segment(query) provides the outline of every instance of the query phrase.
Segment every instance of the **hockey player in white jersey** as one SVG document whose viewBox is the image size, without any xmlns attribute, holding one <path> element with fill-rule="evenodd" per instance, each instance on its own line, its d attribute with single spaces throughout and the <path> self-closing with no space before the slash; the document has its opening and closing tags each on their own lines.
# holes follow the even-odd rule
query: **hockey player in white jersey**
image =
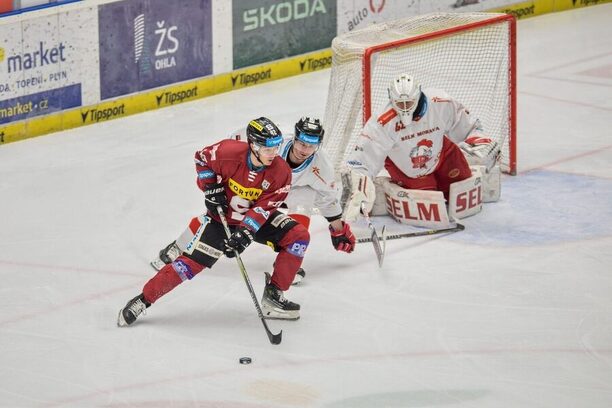
<svg viewBox="0 0 612 408">
<path fill-rule="evenodd" d="M 369 213 L 372 209 L 376 200 L 375 215 L 387 213 L 398 221 L 417 226 L 438 227 L 449 223 L 449 219 L 471 215 L 479 211 L 483 201 L 482 178 L 496 167 L 493 185 L 487 191 L 487 201 L 495 201 L 499 196 L 499 166 L 496 166 L 499 154 L 499 145 L 484 134 L 478 119 L 471 117 L 467 109 L 443 91 L 435 89 L 422 89 L 410 74 L 402 74 L 392 80 L 388 89 L 389 101 L 382 111 L 372 117 L 366 122 L 355 148 L 347 161 L 351 191 L 345 207 L 345 220 L 354 220 L 360 212 L 363 201 Z M 373 180 L 384 167 L 390 177 L 378 178 L 375 191 Z M 448 214 L 445 206 L 448 200 Z"/>
<path fill-rule="evenodd" d="M 295 131 L 293 135 L 283 132 L 285 136 L 279 152 L 289 165 L 292 170 L 292 177 L 291 188 L 285 202 L 279 202 L 277 206 L 285 208 L 292 218 L 308 228 L 310 223 L 310 216 L 317 211 L 329 221 L 329 229 L 333 246 L 336 250 L 349 253 L 353 251 L 355 246 L 355 238 L 348 223 L 341 220 L 342 208 L 339 202 L 339 191 L 336 186 L 334 169 L 326 154 L 320 148 L 325 132 L 319 120 L 303 117 L 295 125 Z M 166 264 L 171 262 L 182 253 L 201 224 L 200 217 L 195 217 L 191 222 L 188 229 L 184 231 L 179 238 L 160 251 L 158 258 L 150 263 L 157 271 Z M 240 129 L 233 133 L 231 137 L 238 140 L 246 140 L 246 129 Z M 298 284 L 305 275 L 305 271 L 300 267 L 293 283 Z"/>
</svg>

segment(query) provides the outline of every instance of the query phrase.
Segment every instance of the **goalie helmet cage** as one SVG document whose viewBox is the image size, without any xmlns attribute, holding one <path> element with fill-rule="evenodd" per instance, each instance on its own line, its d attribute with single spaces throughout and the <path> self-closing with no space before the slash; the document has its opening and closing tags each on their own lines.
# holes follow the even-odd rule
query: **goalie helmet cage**
<svg viewBox="0 0 612 408">
<path fill-rule="evenodd" d="M 371 115 L 382 109 L 388 101 L 387 87 L 390 81 L 400 73 L 412 74 L 424 89 L 428 87 L 442 89 L 466 107 L 472 115 L 480 119 L 486 135 L 498 141 L 501 147 L 501 168 L 505 173 L 516 174 L 516 23 L 513 16 L 499 13 L 433 13 L 373 25 L 338 36 L 332 42 L 332 67 L 325 112 L 326 136 L 323 145 L 338 172 L 344 170 L 348 155 L 354 148 L 362 128 Z"/>
</svg>

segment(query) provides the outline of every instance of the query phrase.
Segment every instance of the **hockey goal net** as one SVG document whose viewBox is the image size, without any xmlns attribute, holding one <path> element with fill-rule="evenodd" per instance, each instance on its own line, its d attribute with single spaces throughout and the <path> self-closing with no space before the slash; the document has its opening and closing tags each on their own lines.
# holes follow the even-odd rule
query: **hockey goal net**
<svg viewBox="0 0 612 408">
<path fill-rule="evenodd" d="M 390 81 L 401 72 L 411 74 L 425 88 L 430 87 L 442 89 L 464 105 L 472 115 L 479 118 L 487 135 L 497 140 L 502 147 L 501 163 L 502 171 L 516 175 L 516 86 L 515 19 L 510 15 L 494 13 L 434 13 L 377 24 L 338 36 L 332 42 L 332 67 L 325 114 L 326 136 L 324 146 L 336 169 L 341 171 L 349 153 L 353 150 L 363 125 L 372 114 L 376 114 L 388 101 L 387 87 Z"/>
</svg>

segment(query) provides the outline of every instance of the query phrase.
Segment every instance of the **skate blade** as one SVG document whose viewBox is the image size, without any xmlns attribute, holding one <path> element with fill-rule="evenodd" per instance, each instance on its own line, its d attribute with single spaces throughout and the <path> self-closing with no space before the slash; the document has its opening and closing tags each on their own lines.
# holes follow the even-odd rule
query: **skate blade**
<svg viewBox="0 0 612 408">
<path fill-rule="evenodd" d="M 300 319 L 299 311 L 285 312 L 279 312 L 272 308 L 264 307 L 262 309 L 263 318 L 267 320 L 289 320 L 294 321 Z"/>
<path fill-rule="evenodd" d="M 120 309 L 119 314 L 118 312 L 117 325 L 119 327 L 125 327 L 129 326 L 123 317 L 123 309 Z"/>
<path fill-rule="evenodd" d="M 300 318 L 299 314 L 297 317 L 281 317 L 271 316 L 273 315 L 267 316 L 265 314 L 263 318 L 266 320 L 282 320 L 295 321 L 300 319 Z"/>
</svg>

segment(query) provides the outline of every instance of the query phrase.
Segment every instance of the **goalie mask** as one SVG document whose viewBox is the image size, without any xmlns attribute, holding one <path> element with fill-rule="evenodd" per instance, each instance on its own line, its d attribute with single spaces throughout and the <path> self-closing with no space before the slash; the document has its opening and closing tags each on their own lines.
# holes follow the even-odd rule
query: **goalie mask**
<svg viewBox="0 0 612 408">
<path fill-rule="evenodd" d="M 388 89 L 389 98 L 394 109 L 398 114 L 402 123 L 406 125 L 410 123 L 417 106 L 421 93 L 421 87 L 417 84 L 412 76 L 407 74 L 402 74 L 392 80 Z"/>
</svg>

